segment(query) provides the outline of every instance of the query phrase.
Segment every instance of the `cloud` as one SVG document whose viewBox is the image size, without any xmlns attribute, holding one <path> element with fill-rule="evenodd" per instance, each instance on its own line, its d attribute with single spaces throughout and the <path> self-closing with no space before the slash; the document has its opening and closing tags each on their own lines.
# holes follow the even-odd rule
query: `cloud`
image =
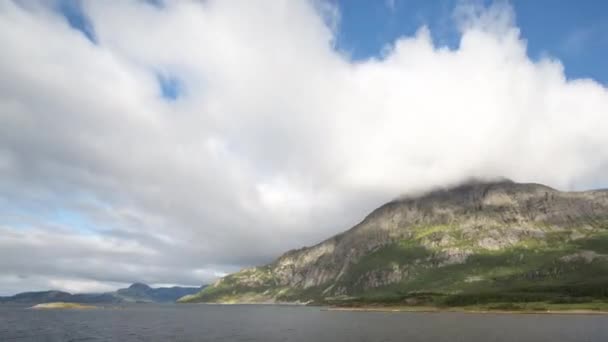
<svg viewBox="0 0 608 342">
<path fill-rule="evenodd" d="M 83 2 L 80 10 L 86 15 L 94 43 L 45 2 L 24 6 L 10 1 L 0 4 L 0 42 L 3 53 L 0 63 L 0 198 L 0 293 L 33 286 L 73 289 L 105 288 L 135 281 L 197 285 L 238 268 L 268 262 L 287 249 L 312 244 L 352 226 L 375 207 L 399 195 L 476 177 L 505 176 L 516 180 L 541 182 L 563 189 L 583 189 L 608 183 L 608 91 L 593 80 L 566 80 L 559 60 L 530 60 L 509 6 L 470 8 L 459 14 L 462 37 L 458 49 L 437 47 L 426 28 L 394 42 L 381 57 L 355 62 L 332 47 L 340 12 L 323 2 L 290 1 L 266 2 L 166 2 L 161 6 L 143 2 Z"/>
</svg>

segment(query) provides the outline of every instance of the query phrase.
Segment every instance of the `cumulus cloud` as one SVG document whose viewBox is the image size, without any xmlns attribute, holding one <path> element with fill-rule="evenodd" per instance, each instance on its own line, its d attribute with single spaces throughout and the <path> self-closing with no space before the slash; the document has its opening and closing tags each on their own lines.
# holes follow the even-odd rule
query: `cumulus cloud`
<svg viewBox="0 0 608 342">
<path fill-rule="evenodd" d="M 354 62 L 333 47 L 340 11 L 323 1 L 260 1 L 167 2 L 159 5 L 144 1 L 120 2 L 84 1 L 80 9 L 88 19 L 89 36 L 71 26 L 50 3 L 1 2 L 0 12 L 0 168 L 0 293 L 35 286 L 76 290 L 105 289 L 134 281 L 197 285 L 242 267 L 268 262 L 287 249 L 309 245 L 350 227 L 375 207 L 399 195 L 477 177 L 504 176 L 519 181 L 536 181 L 567 190 L 606 185 L 608 165 L 608 90 L 591 79 L 568 80 L 558 59 L 530 60 L 509 6 L 463 7 L 454 12 L 461 29 L 460 45 L 455 49 L 435 45 L 427 28 L 391 43 L 380 57 Z"/>
</svg>

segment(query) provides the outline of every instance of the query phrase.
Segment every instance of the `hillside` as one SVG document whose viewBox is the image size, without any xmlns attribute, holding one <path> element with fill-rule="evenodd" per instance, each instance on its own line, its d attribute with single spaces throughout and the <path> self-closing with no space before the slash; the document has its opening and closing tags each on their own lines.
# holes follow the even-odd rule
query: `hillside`
<svg viewBox="0 0 608 342">
<path fill-rule="evenodd" d="M 0 297 L 0 303 L 31 304 L 51 303 L 55 302 L 101 304 L 122 303 L 134 302 L 167 303 L 174 302 L 181 297 L 199 292 L 205 286 L 199 287 L 184 287 L 152 288 L 145 284 L 136 283 L 125 289 L 120 289 L 114 292 L 100 293 L 90 293 L 72 294 L 67 292 L 55 291 L 26 292 L 8 297 Z"/>
<path fill-rule="evenodd" d="M 313 246 L 287 252 L 269 265 L 251 268 L 226 276 L 197 294 L 181 298 L 180 302 L 298 302 L 346 305 L 375 304 L 380 303 L 406 305 L 510 305 L 514 303 L 598 303 L 608 299 L 608 191 L 562 192 L 543 185 L 500 182 L 472 182 L 449 189 L 434 191 L 421 196 L 404 198 L 383 205 L 351 229 Z"/>
</svg>

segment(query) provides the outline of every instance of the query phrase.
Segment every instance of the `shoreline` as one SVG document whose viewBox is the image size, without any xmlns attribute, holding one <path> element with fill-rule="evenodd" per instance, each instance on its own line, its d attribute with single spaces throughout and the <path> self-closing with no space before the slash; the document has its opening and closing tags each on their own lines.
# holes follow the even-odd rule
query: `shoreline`
<svg viewBox="0 0 608 342">
<path fill-rule="evenodd" d="M 536 315 L 534 314 L 543 315 L 608 315 L 608 311 L 602 310 L 580 309 L 526 310 L 501 310 L 497 309 L 493 310 L 475 309 L 469 309 L 462 307 L 445 308 L 433 307 L 393 307 L 389 306 L 381 307 L 372 306 L 366 307 L 349 307 L 331 306 L 320 309 L 323 311 L 352 312 L 376 312 L 399 313 L 455 313 L 478 314 L 495 314 Z"/>
<path fill-rule="evenodd" d="M 375 312 L 398 313 L 455 313 L 478 314 L 498 314 L 557 315 L 608 315 L 608 309 L 571 308 L 549 308 L 541 310 L 537 309 L 525 308 L 512 310 L 506 309 L 493 309 L 481 307 L 448 307 L 426 306 L 393 306 L 389 305 L 383 306 L 379 305 L 361 306 L 348 306 L 313 304 L 308 304 L 289 302 L 241 302 L 219 303 L 210 303 L 200 302 L 198 303 L 184 303 L 187 304 L 195 304 L 225 306 L 251 305 L 258 306 L 281 306 L 304 307 L 314 307 L 322 311 L 351 312 Z"/>
</svg>

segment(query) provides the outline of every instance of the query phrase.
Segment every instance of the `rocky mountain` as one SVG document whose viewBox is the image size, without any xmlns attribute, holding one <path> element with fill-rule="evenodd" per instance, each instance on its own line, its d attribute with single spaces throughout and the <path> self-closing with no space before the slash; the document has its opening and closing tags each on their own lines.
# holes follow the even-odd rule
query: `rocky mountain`
<svg viewBox="0 0 608 342">
<path fill-rule="evenodd" d="M 608 191 L 562 192 L 540 184 L 522 184 L 509 181 L 487 182 L 474 181 L 452 188 L 433 191 L 420 196 L 401 198 L 381 206 L 352 228 L 313 246 L 287 252 L 269 265 L 246 269 L 227 276 L 196 294 L 182 298 L 180 302 L 293 302 L 342 304 L 365 303 L 395 303 L 429 305 L 460 305 L 513 302 L 540 302 L 563 303 L 608 300 Z"/>
<path fill-rule="evenodd" d="M 9 297 L 0 297 L 0 303 L 33 304 L 56 302 L 78 303 L 99 304 L 122 303 L 132 302 L 169 303 L 174 302 L 181 297 L 199 292 L 205 286 L 199 287 L 181 287 L 159 288 L 152 288 L 145 284 L 134 283 L 130 287 L 113 292 L 94 294 L 88 294 L 84 293 L 80 294 L 73 294 L 66 292 L 56 291 L 25 292 Z"/>
</svg>

